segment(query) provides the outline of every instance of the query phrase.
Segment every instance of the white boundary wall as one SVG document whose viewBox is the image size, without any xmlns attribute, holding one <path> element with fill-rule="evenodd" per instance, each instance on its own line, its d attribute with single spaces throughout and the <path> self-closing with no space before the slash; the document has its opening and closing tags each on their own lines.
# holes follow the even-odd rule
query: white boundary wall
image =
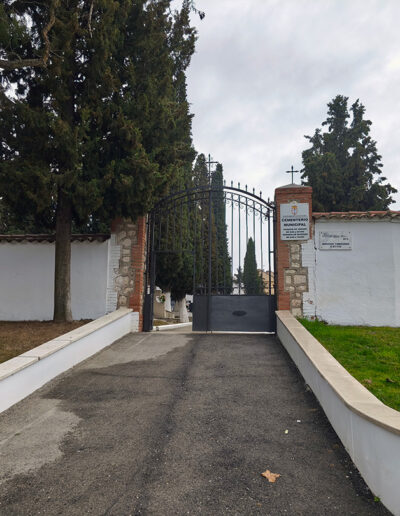
<svg viewBox="0 0 400 516">
<path fill-rule="evenodd" d="M 138 331 L 139 317 L 138 313 L 126 308 L 120 309 L 26 352 L 12 359 L 0 364 L 0 413 L 21 400 L 39 388 L 49 381 L 70 368 L 88 358 L 127 334 Z"/>
<path fill-rule="evenodd" d="M 314 227 L 314 238 L 302 244 L 302 266 L 308 268 L 309 292 L 303 293 L 303 312 L 305 317 L 316 317 L 332 324 L 383 326 L 400 326 L 400 218 L 389 220 L 354 220 L 316 219 Z M 320 231 L 339 232 L 345 231 L 351 233 L 352 243 L 352 250 L 319 250 L 319 235 Z"/>
<path fill-rule="evenodd" d="M 1 242 L 0 247 L 0 320 L 16 321 L 21 320 L 51 320 L 53 316 L 54 278 L 54 257 L 55 247 L 54 243 L 42 242 Z M 117 299 L 114 290 L 114 269 L 118 264 L 120 249 L 115 244 L 115 238 L 102 242 L 72 242 L 71 261 L 71 297 L 72 315 L 74 319 L 95 319 L 111 311 L 116 309 Z"/>
<path fill-rule="evenodd" d="M 395 516 L 400 516 L 400 412 L 392 409 L 382 403 L 350 375 L 308 331 L 287 311 L 277 311 L 277 336 L 298 368 L 303 377 L 314 393 L 333 427 L 370 489 Z"/>
</svg>

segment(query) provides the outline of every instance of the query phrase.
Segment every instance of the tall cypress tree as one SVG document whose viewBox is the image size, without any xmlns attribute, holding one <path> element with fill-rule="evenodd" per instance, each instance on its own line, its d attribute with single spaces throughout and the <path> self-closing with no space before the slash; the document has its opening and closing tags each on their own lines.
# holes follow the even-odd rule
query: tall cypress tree
<svg viewBox="0 0 400 516">
<path fill-rule="evenodd" d="M 246 254 L 244 260 L 243 275 L 242 277 L 244 288 L 246 295 L 257 295 L 263 293 L 263 283 L 259 273 L 258 274 L 255 252 L 255 244 L 252 238 L 250 237 L 247 244 Z"/>
<path fill-rule="evenodd" d="M 348 98 L 338 94 L 328 105 L 328 118 L 322 125 L 328 127 L 326 133 L 317 128 L 313 136 L 305 136 L 312 145 L 302 153 L 304 167 L 302 177 L 306 184 L 313 187 L 313 210 L 318 211 L 347 211 L 386 210 L 393 201 L 391 194 L 398 191 L 388 183 L 384 184 L 386 178 L 381 176 L 382 172 L 382 166 L 381 157 L 378 153 L 376 143 L 370 136 L 371 121 L 364 118 L 365 108 L 358 100 L 352 104 L 349 113 L 348 104 Z"/>
<path fill-rule="evenodd" d="M 51 48 L 44 67 L 34 65 L 27 68 L 4 68 L 0 93 L 0 195 L 4 204 L 22 225 L 27 219 L 56 230 L 55 289 L 55 320 L 71 320 L 70 299 L 70 238 L 72 227 L 88 224 L 89 219 L 108 222 L 115 216 L 136 217 L 147 212 L 156 200 L 167 191 L 169 183 L 181 174 L 185 164 L 193 158 L 190 130 L 190 118 L 187 101 L 182 99 L 183 75 L 194 49 L 195 33 L 189 24 L 190 2 L 184 1 L 182 10 L 173 17 L 170 13 L 170 0 L 151 2 L 143 0 L 99 0 L 90 3 L 77 0 L 34 0 L 30 2 L 7 2 L 4 7 L 9 18 L 17 20 L 12 37 L 16 40 L 12 46 L 8 39 L 11 33 L 0 25 L 0 58 L 12 63 L 16 47 L 22 59 L 33 59 L 37 53 L 46 56 L 47 49 Z M 7 89 L 9 85 L 15 86 L 15 96 L 10 96 Z"/>
<path fill-rule="evenodd" d="M 223 169 L 222 164 L 218 163 L 215 170 L 212 174 L 211 185 L 213 192 L 212 202 L 213 206 L 213 222 L 215 226 L 215 238 L 216 240 L 213 259 L 213 270 L 214 282 L 216 286 L 216 292 L 223 294 L 230 294 L 232 290 L 232 285 L 231 260 L 229 256 L 226 219 L 226 211 L 223 187 Z"/>
<path fill-rule="evenodd" d="M 193 184 L 192 171 L 192 163 L 195 157 L 195 152 L 192 145 L 191 129 L 192 119 L 187 98 L 187 88 L 185 71 L 190 62 L 191 57 L 194 51 L 196 36 L 195 32 L 190 26 L 189 13 L 193 7 L 191 2 L 185 1 L 181 10 L 175 13 L 174 22 L 169 40 L 169 44 L 173 58 L 173 86 L 175 102 L 175 107 L 179 116 L 176 116 L 174 125 L 171 129 L 170 135 L 176 135 L 171 142 L 171 147 L 175 144 L 176 162 L 179 166 L 179 171 L 168 183 L 166 192 L 170 193 L 191 188 Z M 156 284 L 165 291 L 171 291 L 173 297 L 179 300 L 192 291 L 193 254 L 185 252 L 158 254 L 156 262 Z M 187 205 L 183 205 L 182 209 L 172 210 L 164 216 L 164 229 L 168 223 L 169 228 L 175 227 L 176 234 L 182 234 L 182 244 L 187 252 L 193 244 L 190 230 L 192 226 L 191 213 Z M 161 246 L 167 249 L 178 249 L 177 242 L 173 242 L 169 233 L 165 231 L 161 236 Z"/>
</svg>

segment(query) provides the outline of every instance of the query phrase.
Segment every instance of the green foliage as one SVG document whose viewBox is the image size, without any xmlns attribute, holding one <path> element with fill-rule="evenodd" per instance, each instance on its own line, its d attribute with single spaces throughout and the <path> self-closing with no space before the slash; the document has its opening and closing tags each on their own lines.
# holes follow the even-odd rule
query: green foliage
<svg viewBox="0 0 400 516">
<path fill-rule="evenodd" d="M 209 175 L 205 155 L 202 153 L 197 156 L 196 161 L 193 168 L 193 187 L 208 187 L 209 183 Z"/>
<path fill-rule="evenodd" d="M 3 2 L 0 6 L 0 59 L 9 57 L 12 59 L 19 57 L 24 57 L 24 54 L 31 45 L 29 30 L 24 20 L 22 19 L 19 7 L 20 2 L 17 2 L 9 0 L 3 0 Z"/>
<path fill-rule="evenodd" d="M 177 251 L 172 253 L 161 253 L 157 255 L 157 271 L 156 284 L 165 291 L 171 291 L 172 297 L 177 300 L 181 299 L 187 294 L 193 293 L 193 274 L 195 274 L 196 282 L 204 282 L 207 277 L 204 266 L 209 246 L 202 241 L 201 224 L 203 218 L 203 229 L 208 220 L 208 204 L 200 202 L 197 206 L 193 202 L 190 206 L 184 201 L 181 207 L 179 203 L 175 206 L 171 206 L 168 214 L 163 217 L 165 231 L 162 236 L 162 248 Z M 208 177 L 204 154 L 199 154 L 193 167 L 185 168 L 182 177 L 171 186 L 170 191 L 175 191 L 189 190 L 195 187 L 208 185 Z M 180 247 L 181 233 L 182 235 L 182 251 Z"/>
<path fill-rule="evenodd" d="M 222 294 L 230 294 L 232 290 L 232 286 L 231 259 L 228 250 L 228 244 L 226 218 L 226 211 L 223 188 L 223 169 L 222 165 L 218 163 L 215 170 L 212 174 L 211 182 L 211 186 L 213 190 L 212 195 L 213 223 L 215 226 L 215 242 L 212 262 L 213 266 L 213 275 L 216 292 Z"/>
<path fill-rule="evenodd" d="M 234 281 L 238 287 L 240 293 L 243 289 L 243 270 L 241 266 L 239 266 L 235 275 L 234 276 Z"/>
<path fill-rule="evenodd" d="M 328 118 L 322 125 L 327 127 L 327 133 L 317 128 L 313 136 L 306 136 L 312 146 L 302 153 L 304 169 L 302 177 L 306 184 L 313 187 L 313 211 L 349 211 L 386 210 L 393 201 L 391 194 L 398 191 L 389 184 L 384 184 L 387 178 L 381 177 L 382 169 L 381 157 L 377 151 L 376 143 L 369 134 L 372 122 L 364 118 L 365 108 L 358 100 L 352 104 L 349 114 L 348 103 L 348 97 L 337 95 L 328 105 Z"/>
<path fill-rule="evenodd" d="M 331 326 L 319 321 L 309 321 L 305 319 L 299 320 L 348 371 L 354 377 L 384 403 L 396 410 L 400 410 L 400 328 L 381 327 Z"/>
<path fill-rule="evenodd" d="M 156 261 L 156 284 L 165 291 L 171 291 L 173 298 L 182 299 L 185 294 L 193 293 L 193 282 L 197 286 L 201 285 L 205 289 L 208 285 L 209 230 L 211 232 L 212 284 L 213 293 L 230 293 L 232 289 L 231 263 L 228 251 L 227 228 L 225 221 L 225 204 L 223 192 L 223 172 L 222 165 L 218 165 L 216 171 L 212 173 L 211 186 L 213 188 L 211 212 L 211 228 L 209 214 L 209 199 L 208 195 L 209 183 L 208 171 L 204 154 L 200 154 L 197 158 L 192 171 L 187 171 L 179 184 L 175 186 L 176 191 L 203 187 L 207 190 L 204 199 L 196 193 L 195 199 L 189 195 L 181 200 L 169 206 L 169 210 L 161 216 L 161 226 L 156 228 L 156 241 L 163 250 L 176 251 L 158 253 Z M 160 219 L 155 224 L 160 226 Z"/>
<path fill-rule="evenodd" d="M 3 87 L 0 91 L 0 194 L 4 203 L 22 229 L 28 219 L 36 222 L 38 230 L 44 225 L 53 230 L 60 191 L 72 206 L 72 217 L 76 227 L 93 228 L 108 225 L 112 218 L 119 216 L 135 218 L 147 212 L 192 162 L 194 155 L 191 140 L 191 117 L 186 96 L 185 71 L 193 54 L 196 35 L 189 23 L 190 3 L 185 1 L 180 11 L 170 14 L 170 0 L 154 2 L 123 0 L 99 0 L 93 3 L 93 14 L 89 12 L 90 2 L 60 0 L 56 13 L 56 21 L 49 34 L 52 52 L 47 68 L 24 69 L 2 72 Z M 36 57 L 35 50 L 43 46 L 42 29 L 48 21 L 50 0 L 19 4 L 18 16 L 10 10 L 9 2 L 2 6 L 8 22 L 15 19 L 15 24 L 6 28 L 0 23 L 0 57 L 13 59 L 16 46 L 21 57 Z M 14 97 L 8 96 L 7 84 L 16 88 Z"/>
<path fill-rule="evenodd" d="M 244 288 L 246 295 L 258 295 L 263 293 L 263 283 L 259 273 L 257 269 L 257 265 L 255 253 L 255 244 L 251 236 L 248 240 L 246 254 L 244 260 L 243 275 L 242 277 Z"/>
</svg>

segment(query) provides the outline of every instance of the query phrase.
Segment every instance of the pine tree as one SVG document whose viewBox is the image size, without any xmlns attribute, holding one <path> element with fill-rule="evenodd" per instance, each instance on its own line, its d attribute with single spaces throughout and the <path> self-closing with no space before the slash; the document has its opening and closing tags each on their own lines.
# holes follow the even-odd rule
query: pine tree
<svg viewBox="0 0 400 516">
<path fill-rule="evenodd" d="M 386 210 L 393 201 L 391 194 L 398 191 L 388 183 L 384 184 L 387 178 L 381 177 L 382 169 L 381 157 L 378 153 L 376 143 L 369 134 L 372 122 L 364 118 L 366 108 L 357 100 L 351 107 L 351 120 L 349 124 L 350 114 L 348 108 L 348 97 L 337 95 L 328 105 L 328 115 L 327 120 L 321 124 L 329 129 L 326 133 L 317 128 L 313 136 L 306 136 L 312 146 L 302 153 L 304 169 L 302 177 L 306 184 L 313 187 L 313 210 L 318 211 L 349 211 Z"/>
<path fill-rule="evenodd" d="M 109 224 L 111 218 L 118 216 L 134 218 L 147 212 L 182 172 L 185 165 L 193 159 L 190 130 L 191 120 L 187 101 L 183 99 L 184 73 L 194 49 L 195 33 L 189 24 L 190 3 L 185 0 L 181 11 L 171 17 L 169 0 L 155 2 L 123 0 L 100 0 L 90 3 L 77 0 L 44 0 L 40 2 L 19 3 L 18 22 L 13 34 L 15 45 L 9 45 L 10 32 L 0 25 L 1 59 L 11 62 L 17 47 L 19 57 L 32 60 L 38 53 L 45 57 L 47 46 L 44 30 L 49 24 L 54 9 L 54 21 L 47 35 L 51 50 L 45 66 L 6 68 L 2 75 L 3 84 L 0 91 L 0 196 L 4 205 L 22 225 L 28 219 L 40 225 L 47 221 L 48 229 L 56 231 L 55 301 L 54 319 L 71 320 L 70 299 L 70 237 L 72 228 L 90 225 L 90 221 Z M 11 98 L 7 89 L 9 85 L 15 86 L 15 95 Z"/>
<path fill-rule="evenodd" d="M 253 240 L 251 237 L 248 239 L 246 253 L 244 260 L 243 275 L 243 282 L 244 288 L 246 295 L 258 295 L 263 293 L 263 283 L 259 273 L 257 269 L 257 265 L 255 253 L 255 245 Z"/>
</svg>

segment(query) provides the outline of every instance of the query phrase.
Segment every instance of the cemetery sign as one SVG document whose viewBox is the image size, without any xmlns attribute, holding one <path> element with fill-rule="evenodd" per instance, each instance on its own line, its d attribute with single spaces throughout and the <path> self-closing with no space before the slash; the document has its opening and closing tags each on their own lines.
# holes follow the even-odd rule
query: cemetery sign
<svg viewBox="0 0 400 516">
<path fill-rule="evenodd" d="M 281 240 L 309 240 L 309 203 L 298 203 L 294 201 L 287 204 L 280 204 L 280 216 Z"/>
<path fill-rule="evenodd" d="M 352 241 L 350 232 L 342 231 L 319 231 L 319 250 L 352 250 Z"/>
</svg>

